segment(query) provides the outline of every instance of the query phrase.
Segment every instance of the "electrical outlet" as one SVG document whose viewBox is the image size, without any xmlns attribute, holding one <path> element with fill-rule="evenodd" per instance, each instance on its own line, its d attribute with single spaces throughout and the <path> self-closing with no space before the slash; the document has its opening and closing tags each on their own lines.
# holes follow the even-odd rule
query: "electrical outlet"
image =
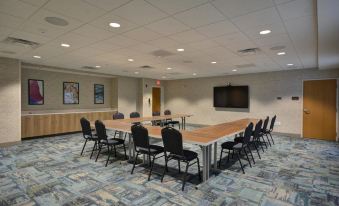
<svg viewBox="0 0 339 206">
<path fill-rule="evenodd" d="M 276 126 L 280 126 L 281 124 L 282 123 L 278 121 L 276 122 L 275 123 Z"/>
</svg>

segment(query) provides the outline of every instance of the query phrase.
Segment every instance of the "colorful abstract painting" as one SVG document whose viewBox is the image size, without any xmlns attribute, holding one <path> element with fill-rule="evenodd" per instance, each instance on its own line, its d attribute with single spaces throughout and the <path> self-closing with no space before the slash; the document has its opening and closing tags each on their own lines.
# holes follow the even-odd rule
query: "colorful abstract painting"
<svg viewBox="0 0 339 206">
<path fill-rule="evenodd" d="M 28 82 L 28 99 L 29 105 L 43 105 L 44 103 L 44 81 L 42 80 L 29 79 Z"/>
<path fill-rule="evenodd" d="M 75 82 L 63 82 L 63 103 L 66 104 L 79 104 L 79 83 Z"/>
<path fill-rule="evenodd" d="M 97 104 L 104 104 L 104 85 L 96 84 L 94 84 L 94 103 Z"/>
</svg>

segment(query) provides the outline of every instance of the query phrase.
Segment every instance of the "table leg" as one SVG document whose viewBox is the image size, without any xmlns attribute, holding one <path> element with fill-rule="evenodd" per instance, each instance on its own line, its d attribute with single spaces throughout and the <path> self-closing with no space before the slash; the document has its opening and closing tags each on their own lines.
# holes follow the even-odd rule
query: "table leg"
<svg viewBox="0 0 339 206">
<path fill-rule="evenodd" d="M 217 169 L 217 148 L 218 150 L 217 146 L 217 142 L 215 142 L 214 145 L 214 169 Z"/>
<path fill-rule="evenodd" d="M 210 150 L 210 145 L 206 146 L 203 146 L 201 147 L 202 151 L 203 169 L 203 182 L 207 181 L 209 178 L 210 164 L 210 160 L 209 153 L 210 155 L 209 148 Z"/>
<path fill-rule="evenodd" d="M 186 117 L 182 118 L 184 119 L 184 124 L 183 127 L 185 131 L 186 128 Z"/>
<path fill-rule="evenodd" d="M 128 133 L 128 150 L 129 160 L 132 160 L 133 156 L 132 158 L 132 141 L 131 134 Z"/>
<path fill-rule="evenodd" d="M 208 168 L 210 172 L 211 167 L 212 159 L 212 144 L 208 146 Z"/>
<path fill-rule="evenodd" d="M 181 117 L 181 127 L 183 131 L 184 129 L 184 117 Z"/>
</svg>

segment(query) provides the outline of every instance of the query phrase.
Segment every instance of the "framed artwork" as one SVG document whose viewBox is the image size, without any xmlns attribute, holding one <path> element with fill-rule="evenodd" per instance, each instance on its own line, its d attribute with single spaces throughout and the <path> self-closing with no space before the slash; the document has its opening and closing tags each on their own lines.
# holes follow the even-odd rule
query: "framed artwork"
<svg viewBox="0 0 339 206">
<path fill-rule="evenodd" d="M 44 82 L 43 80 L 29 79 L 28 82 L 28 101 L 29 105 L 43 105 L 44 103 Z"/>
<path fill-rule="evenodd" d="M 63 82 L 63 104 L 79 104 L 79 83 L 77 82 Z"/>
<path fill-rule="evenodd" d="M 98 84 L 94 84 L 94 103 L 97 104 L 104 104 L 104 85 Z"/>
</svg>

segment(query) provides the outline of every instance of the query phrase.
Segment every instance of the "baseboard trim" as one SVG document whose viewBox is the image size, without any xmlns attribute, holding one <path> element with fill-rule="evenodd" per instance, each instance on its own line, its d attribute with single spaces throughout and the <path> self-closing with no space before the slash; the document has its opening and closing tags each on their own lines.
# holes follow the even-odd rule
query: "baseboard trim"
<svg viewBox="0 0 339 206">
<path fill-rule="evenodd" d="M 74 134 L 82 132 L 80 131 L 75 131 L 73 132 L 61 133 L 46 135 L 39 136 L 27 137 L 22 138 L 22 141 L 35 139 L 44 138 L 63 135 Z"/>
<path fill-rule="evenodd" d="M 276 132 L 272 132 L 272 134 L 277 135 L 287 136 L 292 137 L 301 138 L 301 134 L 290 133 Z"/>
<path fill-rule="evenodd" d="M 14 145 L 21 144 L 21 141 L 14 141 L 16 142 L 12 142 L 0 143 L 0 148 L 2 148 L 9 147 Z"/>
</svg>

